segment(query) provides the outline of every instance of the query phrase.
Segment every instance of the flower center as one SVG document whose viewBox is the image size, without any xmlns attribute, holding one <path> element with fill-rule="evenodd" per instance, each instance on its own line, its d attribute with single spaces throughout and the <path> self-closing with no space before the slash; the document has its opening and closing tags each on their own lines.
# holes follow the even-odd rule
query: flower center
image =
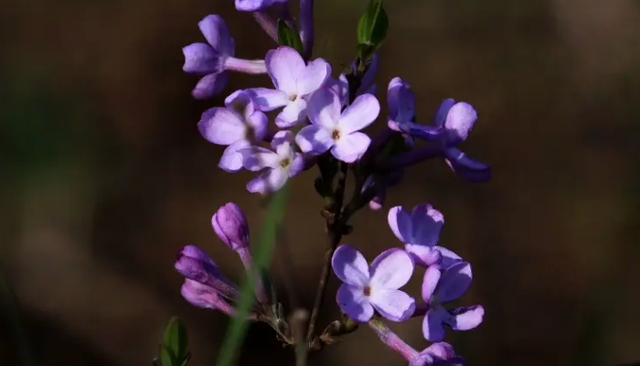
<svg viewBox="0 0 640 366">
<path fill-rule="evenodd" d="M 368 297 L 369 296 L 371 295 L 371 288 L 369 286 L 365 286 L 367 287 L 364 287 L 363 291 L 364 295 Z"/>
<path fill-rule="evenodd" d="M 341 136 L 341 134 L 339 130 L 338 129 L 334 129 L 332 133 L 332 139 L 337 140 L 339 140 Z"/>
<path fill-rule="evenodd" d="M 293 94 L 289 96 L 289 100 L 292 102 L 295 102 L 296 101 L 298 96 L 296 95 L 298 94 Z"/>
<path fill-rule="evenodd" d="M 289 158 L 285 158 L 280 161 L 280 167 L 282 168 L 286 168 L 290 165 L 291 161 L 291 159 Z"/>
</svg>

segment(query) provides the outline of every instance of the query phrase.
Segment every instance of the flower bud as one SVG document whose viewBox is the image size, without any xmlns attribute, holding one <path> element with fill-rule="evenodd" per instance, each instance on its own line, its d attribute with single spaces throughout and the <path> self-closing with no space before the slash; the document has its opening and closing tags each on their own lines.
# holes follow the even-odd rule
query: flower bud
<svg viewBox="0 0 640 366">
<path fill-rule="evenodd" d="M 178 255 L 174 266 L 177 271 L 187 279 L 198 282 L 211 288 L 226 297 L 231 299 L 237 297 L 237 289 L 221 272 L 211 258 L 198 247 L 191 245 L 186 245 Z"/>
<path fill-rule="evenodd" d="M 218 236 L 227 246 L 236 251 L 240 249 L 247 248 L 249 245 L 249 229 L 246 217 L 240 207 L 234 203 L 227 203 L 219 208 L 212 218 L 212 225 L 214 230 Z"/>
<path fill-rule="evenodd" d="M 209 286 L 186 278 L 185 281 L 181 288 L 181 294 L 189 303 L 197 307 L 207 309 L 219 310 L 230 316 L 235 315 L 235 310 L 220 296 L 216 290 Z"/>
</svg>

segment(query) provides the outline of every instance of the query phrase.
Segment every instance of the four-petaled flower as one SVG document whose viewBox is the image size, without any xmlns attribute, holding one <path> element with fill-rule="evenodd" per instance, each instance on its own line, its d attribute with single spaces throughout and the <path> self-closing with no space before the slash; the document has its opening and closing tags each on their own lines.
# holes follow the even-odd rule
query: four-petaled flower
<svg viewBox="0 0 640 366">
<path fill-rule="evenodd" d="M 204 138 L 212 143 L 220 145 L 229 145 L 225 150 L 219 163 L 219 167 L 228 172 L 234 172 L 242 169 L 242 156 L 238 151 L 251 145 L 252 141 L 264 139 L 267 129 L 267 117 L 263 112 L 256 110 L 254 101 L 246 91 L 238 90 L 225 99 L 226 108 L 214 107 L 204 112 L 198 125 L 199 130 Z"/>
<path fill-rule="evenodd" d="M 343 283 L 339 288 L 337 294 L 337 302 L 344 313 L 354 320 L 360 322 L 366 322 L 371 319 L 374 314 L 374 309 L 382 316 L 392 321 L 399 322 L 408 319 L 415 310 L 415 300 L 407 294 L 399 289 L 407 283 L 412 276 L 414 268 L 413 261 L 405 251 L 395 248 L 387 250 L 374 259 L 370 267 L 362 254 L 354 248 L 348 245 L 342 245 L 336 249 L 332 258 L 332 267 L 336 275 Z"/>
<path fill-rule="evenodd" d="M 277 116 L 275 122 L 278 127 L 285 128 L 293 126 L 304 119 L 308 101 L 305 98 L 313 93 L 325 84 L 331 73 L 331 67 L 324 59 L 320 58 L 314 60 L 305 65 L 304 60 L 297 51 L 290 47 L 282 46 L 267 53 L 265 60 L 267 71 L 276 89 L 258 88 L 251 89 L 262 111 L 270 111 L 281 107 L 285 107 Z"/>
<path fill-rule="evenodd" d="M 442 228 L 444 224 L 444 218 L 441 212 L 435 209 L 432 205 L 427 203 L 415 206 L 410 212 L 406 210 L 401 206 L 392 207 L 389 211 L 388 216 L 388 223 L 395 236 L 405 245 L 405 249 L 409 252 L 419 265 L 426 267 L 444 261 L 441 265 L 447 267 L 461 258 L 458 255 L 447 249 L 437 245 Z"/>
<path fill-rule="evenodd" d="M 204 99 L 212 97 L 220 93 L 225 86 L 228 80 L 228 74 L 225 70 L 224 64 L 226 59 L 234 56 L 235 50 L 234 40 L 230 35 L 228 28 L 224 20 L 218 15 L 208 15 L 198 23 L 199 28 L 209 44 L 200 42 L 191 44 L 183 48 L 185 60 L 183 68 L 185 72 L 205 75 L 197 84 L 191 94 L 198 99 Z"/>
<path fill-rule="evenodd" d="M 443 271 L 439 265 L 430 266 L 425 273 L 422 288 L 422 297 L 429 307 L 423 322 L 423 334 L 426 339 L 433 342 L 441 341 L 445 334 L 444 324 L 455 330 L 463 331 L 475 328 L 483 321 L 484 309 L 480 304 L 468 307 L 461 307 L 448 310 L 444 308 L 443 304 L 460 298 L 467 290 L 472 280 L 471 265 L 467 262 L 459 261 Z"/>
<path fill-rule="evenodd" d="M 324 88 L 311 95 L 307 109 L 307 114 L 312 124 L 302 128 L 296 137 L 296 141 L 303 152 L 316 155 L 321 154 L 330 149 L 333 156 L 343 162 L 351 163 L 359 159 L 365 153 L 372 140 L 365 134 L 359 131 L 372 123 L 378 116 L 380 109 L 379 103 L 373 95 L 365 94 L 356 98 L 354 102 L 341 112 L 342 104 L 338 95 L 329 88 Z"/>
<path fill-rule="evenodd" d="M 296 152 L 293 142 L 293 134 L 289 131 L 280 131 L 274 135 L 271 146 L 276 152 L 257 146 L 253 146 L 239 150 L 243 157 L 243 165 L 247 170 L 254 171 L 258 171 L 266 168 L 266 171 L 262 173 L 256 178 L 250 181 L 247 185 L 248 192 L 264 194 L 279 190 L 286 182 L 288 178 L 293 177 L 300 173 L 304 167 L 304 159 L 302 154 Z"/>
</svg>

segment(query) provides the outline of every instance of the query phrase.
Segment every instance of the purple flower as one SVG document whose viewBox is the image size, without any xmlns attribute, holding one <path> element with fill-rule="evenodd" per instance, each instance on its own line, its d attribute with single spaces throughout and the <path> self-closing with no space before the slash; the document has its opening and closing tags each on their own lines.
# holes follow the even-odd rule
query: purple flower
<svg viewBox="0 0 640 366">
<path fill-rule="evenodd" d="M 426 267 L 441 261 L 443 256 L 452 256 L 452 258 L 447 259 L 448 263 L 459 257 L 454 253 L 444 248 L 437 246 L 441 230 L 444 224 L 444 216 L 430 204 L 422 204 L 414 207 L 410 213 L 401 206 L 392 207 L 389 211 L 388 216 L 388 223 L 395 236 L 405 245 L 405 249 L 409 252 L 419 265 Z"/>
<path fill-rule="evenodd" d="M 216 233 L 221 240 L 234 251 L 236 251 L 249 247 L 249 228 L 245 214 L 237 204 L 233 203 L 227 203 L 219 208 L 212 218 L 212 225 Z"/>
<path fill-rule="evenodd" d="M 288 178 L 293 177 L 300 173 L 304 167 L 304 159 L 302 154 L 295 152 L 293 141 L 293 134 L 289 131 L 278 131 L 272 140 L 271 146 L 276 152 L 261 147 L 253 146 L 239 150 L 243 157 L 243 166 L 250 171 L 266 170 L 247 184 L 248 192 L 264 194 L 279 190 L 286 182 Z"/>
<path fill-rule="evenodd" d="M 185 60 L 183 67 L 184 72 L 204 75 L 193 90 L 192 95 L 198 99 L 204 99 L 212 97 L 220 93 L 228 81 L 228 73 L 224 70 L 231 70 L 253 74 L 266 73 L 265 61 L 259 60 L 244 60 L 233 57 L 235 53 L 235 44 L 224 21 L 219 15 L 208 15 L 197 24 L 209 44 L 200 42 L 191 44 L 183 48 Z"/>
<path fill-rule="evenodd" d="M 355 95 L 358 96 L 365 94 L 375 94 L 377 90 L 377 86 L 373 82 L 378 69 L 379 59 L 378 55 L 374 54 L 369 67 L 362 77 L 361 82 L 357 90 Z M 349 83 L 346 74 L 342 73 L 337 79 L 331 77 L 327 82 L 327 86 L 337 93 L 344 108 L 349 103 Z M 353 61 L 351 65 L 352 70 L 357 66 Z"/>
<path fill-rule="evenodd" d="M 216 290 L 211 287 L 190 279 L 186 279 L 181 288 L 181 294 L 189 303 L 197 307 L 206 309 L 219 310 L 226 314 L 231 316 L 235 314 L 235 310 L 220 296 Z"/>
<path fill-rule="evenodd" d="M 336 275 L 343 283 L 339 288 L 337 294 L 337 302 L 343 312 L 353 319 L 359 322 L 368 322 L 374 314 L 374 309 L 384 317 L 392 321 L 399 322 L 408 319 L 413 313 L 415 309 L 415 300 L 399 289 L 407 283 L 413 274 L 413 262 L 405 251 L 398 249 L 389 249 L 382 253 L 369 265 L 361 253 L 349 245 L 341 245 L 334 253 L 332 260 L 332 267 Z"/>
<path fill-rule="evenodd" d="M 484 314 L 484 308 L 480 305 L 468 307 L 461 307 L 448 310 L 442 306 L 446 303 L 458 299 L 467 291 L 472 279 L 471 265 L 467 262 L 459 262 L 442 271 L 439 265 L 431 266 L 426 270 L 422 286 L 422 298 L 430 307 L 425 316 L 423 323 L 423 334 L 426 339 L 433 342 L 441 341 L 445 335 L 444 324 L 457 331 L 465 331 L 475 328 L 482 322 Z"/>
<path fill-rule="evenodd" d="M 190 245 L 186 245 L 178 255 L 175 265 L 175 269 L 183 276 L 188 279 L 209 287 L 214 291 L 230 299 L 237 297 L 237 289 L 235 285 L 223 275 L 215 263 L 206 253 L 196 246 Z"/>
<path fill-rule="evenodd" d="M 252 12 L 264 9 L 276 3 L 283 3 L 289 0 L 235 0 L 235 6 L 238 11 L 245 11 Z"/>
<path fill-rule="evenodd" d="M 358 131 L 366 127 L 376 119 L 381 109 L 376 98 L 370 94 L 364 94 L 359 97 L 341 113 L 341 102 L 338 95 L 328 88 L 324 88 L 313 94 L 309 101 L 307 113 L 312 124 L 301 129 L 296 137 L 296 141 L 303 152 L 315 155 L 321 154 L 330 149 L 333 156 L 343 162 L 351 163 L 359 159 L 365 153 L 372 140 L 365 134 Z"/>
<path fill-rule="evenodd" d="M 424 366 L 441 365 L 439 366 L 449 365 L 453 366 L 453 363 L 446 363 L 446 361 L 458 359 L 460 358 L 456 356 L 453 346 L 451 344 L 444 342 L 438 342 L 432 344 L 422 351 L 409 362 L 409 366 Z"/>
<path fill-rule="evenodd" d="M 260 107 L 264 111 L 270 111 L 281 107 L 285 107 L 276 118 L 276 125 L 282 128 L 291 127 L 304 119 L 307 106 L 306 98 L 324 85 L 331 72 L 331 67 L 324 59 L 320 58 L 313 60 L 306 66 L 303 59 L 297 51 L 292 48 L 283 46 L 268 52 L 265 59 L 267 72 L 271 78 L 276 89 L 256 88 L 252 90 Z"/>
<path fill-rule="evenodd" d="M 225 99 L 226 108 L 214 107 L 204 112 L 198 125 L 201 135 L 209 142 L 220 145 L 228 145 L 223 154 L 218 166 L 227 172 L 234 172 L 242 169 L 242 156 L 238 151 L 251 145 L 251 141 L 264 139 L 267 131 L 267 116 L 262 112 L 255 109 L 255 104 L 249 93 L 238 90 Z"/>
<path fill-rule="evenodd" d="M 386 199 L 387 188 L 397 185 L 401 181 L 404 174 L 404 172 L 401 168 L 400 170 L 392 171 L 386 175 L 380 176 L 377 174 L 372 174 L 366 179 L 360 194 L 364 194 L 366 190 L 371 189 L 375 190 L 375 193 L 373 197 L 369 202 L 370 209 L 375 211 L 381 209 Z"/>
</svg>

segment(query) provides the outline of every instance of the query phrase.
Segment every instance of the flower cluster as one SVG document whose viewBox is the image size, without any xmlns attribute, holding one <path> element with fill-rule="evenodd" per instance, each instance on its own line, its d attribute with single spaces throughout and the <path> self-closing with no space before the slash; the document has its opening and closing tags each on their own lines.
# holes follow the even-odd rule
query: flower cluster
<svg viewBox="0 0 640 366">
<path fill-rule="evenodd" d="M 191 93 L 197 99 L 211 98 L 224 92 L 231 71 L 252 74 L 268 74 L 273 87 L 256 87 L 233 91 L 224 98 L 224 106 L 212 107 L 203 113 L 198 124 L 199 133 L 210 143 L 227 146 L 217 166 L 230 174 L 244 170 L 258 173 L 245 187 L 250 192 L 265 195 L 282 189 L 289 180 L 317 166 L 319 172 L 314 187 L 325 203 L 321 211 L 329 234 L 328 255 L 309 322 L 306 343 L 311 350 L 317 350 L 354 331 L 357 323 L 367 323 L 384 343 L 401 354 L 413 366 L 465 363 L 444 340 L 445 328 L 462 331 L 475 328 L 482 322 L 484 311 L 481 305 L 448 309 L 444 305 L 462 296 L 468 289 L 472 276 L 470 264 L 452 251 L 437 244 L 444 221 L 443 215 L 429 204 L 418 205 L 409 212 L 399 205 L 388 210 L 388 225 L 403 245 L 385 250 L 369 264 L 355 247 L 340 244 L 342 237 L 350 233 L 349 218 L 365 206 L 377 211 L 384 206 L 388 189 L 401 183 L 406 168 L 431 159 L 441 159 L 459 176 L 470 182 L 485 182 L 491 177 L 490 166 L 468 157 L 459 147 L 468 137 L 478 117 L 477 111 L 468 103 L 446 98 L 440 105 L 431 123 L 420 123 L 416 115 L 416 98 L 408 83 L 398 76 L 390 80 L 386 92 L 387 115 L 383 116 L 375 82 L 380 57 L 377 52 L 386 33 L 387 22 L 381 0 L 372 0 L 359 25 L 357 56 L 342 73 L 336 74 L 329 63 L 321 57 L 313 58 L 313 0 L 300 0 L 300 15 L 297 20 L 291 17 L 288 0 L 234 0 L 237 10 L 251 13 L 265 31 L 277 43 L 260 61 L 236 58 L 234 41 L 224 20 L 219 15 L 208 15 L 197 24 L 207 42 L 194 43 L 183 48 L 185 72 L 203 75 Z M 193 305 L 222 311 L 234 316 L 238 289 L 202 250 L 194 246 L 186 246 L 181 251 L 174 268 L 186 278 L 181 293 Z M 247 269 L 253 267 L 249 247 L 249 231 L 245 216 L 237 205 L 229 203 L 218 209 L 211 222 L 219 238 L 238 254 Z M 257 304 L 250 312 L 250 319 L 269 323 L 285 344 L 294 344 L 294 337 L 282 309 L 260 279 L 255 290 Z M 343 283 L 337 293 L 337 302 L 344 315 L 318 335 L 314 332 L 319 308 L 322 303 L 330 268 Z M 399 323 L 418 316 L 423 317 L 423 332 L 425 339 L 434 343 L 421 352 L 415 351 L 386 327 L 380 318 Z M 400 290 L 414 275 L 416 267 L 424 268 L 421 302 Z M 348 200 L 345 191 L 347 175 L 352 175 L 356 186 Z M 381 125 L 381 132 L 371 135 L 364 130 L 377 123 Z M 270 16 L 278 13 L 277 22 Z"/>
<path fill-rule="evenodd" d="M 332 260 L 332 267 L 336 275 L 343 283 L 339 288 L 337 294 L 337 302 L 344 313 L 357 322 L 370 322 L 376 313 L 392 322 L 402 322 L 414 317 L 423 316 L 423 334 L 426 340 L 433 342 L 442 342 L 445 335 L 445 326 L 458 331 L 470 330 L 478 326 L 483 320 L 484 308 L 480 305 L 447 309 L 443 305 L 459 298 L 468 290 L 472 277 L 471 265 L 454 252 L 438 245 L 439 236 L 444 222 L 443 215 L 429 204 L 415 206 L 410 212 L 399 206 L 389 209 L 388 220 L 389 226 L 405 248 L 391 248 L 378 255 L 369 265 L 361 253 L 349 245 L 341 245 L 334 253 Z M 422 286 L 422 301 L 417 304 L 415 299 L 399 289 L 408 283 L 414 272 L 416 266 L 425 268 Z M 417 352 L 408 359 L 412 365 L 420 364 L 417 360 L 424 357 L 424 352 L 430 353 L 433 347 L 445 347 L 452 350 L 451 346 L 445 343 L 435 343 L 418 356 Z M 449 352 L 450 358 L 455 354 Z M 375 327 L 380 328 L 379 323 Z"/>
</svg>

